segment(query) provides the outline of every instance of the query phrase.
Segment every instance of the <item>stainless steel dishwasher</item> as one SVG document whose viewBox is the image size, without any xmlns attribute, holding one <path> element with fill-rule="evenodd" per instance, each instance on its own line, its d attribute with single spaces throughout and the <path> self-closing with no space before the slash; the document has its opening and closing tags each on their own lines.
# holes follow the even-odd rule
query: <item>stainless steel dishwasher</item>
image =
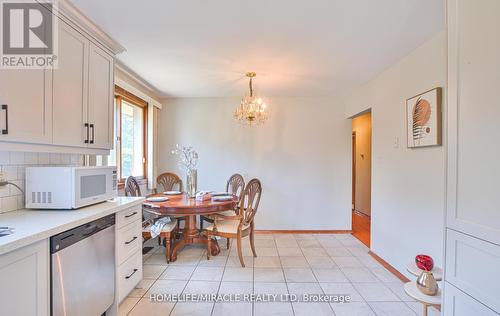
<svg viewBox="0 0 500 316">
<path fill-rule="evenodd" d="M 113 214 L 56 235 L 50 238 L 51 262 L 51 297 L 52 301 L 51 308 L 53 316 L 102 316 L 113 303 L 115 294 L 115 215 Z"/>
</svg>

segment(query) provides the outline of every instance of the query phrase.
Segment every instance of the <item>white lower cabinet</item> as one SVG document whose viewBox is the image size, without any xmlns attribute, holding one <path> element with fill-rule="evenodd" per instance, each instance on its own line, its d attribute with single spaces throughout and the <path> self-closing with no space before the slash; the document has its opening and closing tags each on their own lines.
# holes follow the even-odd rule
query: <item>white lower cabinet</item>
<svg viewBox="0 0 500 316">
<path fill-rule="evenodd" d="M 142 259 L 142 252 L 138 251 L 117 268 L 117 292 L 118 302 L 120 302 L 127 297 L 127 296 L 142 279 L 143 278 Z"/>
<path fill-rule="evenodd" d="M 445 275 L 446 281 L 473 297 L 484 304 L 496 310 L 500 310 L 500 274 L 497 270 L 500 266 L 500 246 L 447 228 L 446 241 L 446 252 Z"/>
<path fill-rule="evenodd" d="M 444 292 L 447 294 L 444 297 L 444 303 L 443 316 L 496 316 L 500 315 L 481 303 L 465 293 L 461 291 L 452 285 L 447 282 L 445 282 Z"/>
<path fill-rule="evenodd" d="M 50 314 L 50 284 L 49 261 L 49 249 L 48 240 L 44 240 L 0 256 L 0 315 L 47 316 Z"/>
<path fill-rule="evenodd" d="M 143 278 L 142 245 L 142 210 L 140 205 L 136 207 L 127 209 L 116 214 L 116 263 L 117 267 L 116 274 L 116 302 L 119 303 L 126 297 Z"/>
</svg>

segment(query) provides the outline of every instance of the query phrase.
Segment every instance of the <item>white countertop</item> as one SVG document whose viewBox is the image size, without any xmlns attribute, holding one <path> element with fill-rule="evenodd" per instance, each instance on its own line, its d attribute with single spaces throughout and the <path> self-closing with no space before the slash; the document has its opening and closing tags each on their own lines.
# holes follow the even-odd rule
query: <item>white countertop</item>
<svg viewBox="0 0 500 316">
<path fill-rule="evenodd" d="M 6 236 L 0 237 L 0 255 L 28 245 L 89 222 L 107 215 L 115 213 L 130 207 L 142 204 L 144 198 L 140 197 L 118 197 L 113 200 L 74 210 L 44 210 L 24 209 L 0 214 L 0 226 L 14 227 L 14 233 Z"/>
</svg>

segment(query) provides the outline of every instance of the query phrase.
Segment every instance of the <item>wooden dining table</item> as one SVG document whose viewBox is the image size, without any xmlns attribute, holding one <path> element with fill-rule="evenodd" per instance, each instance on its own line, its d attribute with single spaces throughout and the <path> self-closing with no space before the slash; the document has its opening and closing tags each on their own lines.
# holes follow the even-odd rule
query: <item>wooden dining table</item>
<svg viewBox="0 0 500 316">
<path fill-rule="evenodd" d="M 235 195 L 232 200 L 220 201 L 216 201 L 211 199 L 203 201 L 199 201 L 193 198 L 188 198 L 187 194 L 171 195 L 165 195 L 161 193 L 150 196 L 164 196 L 168 197 L 168 201 L 158 202 L 151 202 L 146 200 L 143 205 L 144 211 L 157 216 L 164 216 L 185 217 L 185 225 L 180 239 L 176 241 L 172 249 L 171 257 L 171 261 L 176 261 L 178 252 L 185 246 L 189 244 L 207 244 L 208 240 L 206 236 L 201 233 L 197 228 L 196 223 L 196 219 L 197 215 L 212 215 L 224 211 L 235 209 L 238 199 Z M 212 239 L 210 243 L 210 255 L 215 256 L 220 253 L 220 248 L 216 240 Z"/>
</svg>

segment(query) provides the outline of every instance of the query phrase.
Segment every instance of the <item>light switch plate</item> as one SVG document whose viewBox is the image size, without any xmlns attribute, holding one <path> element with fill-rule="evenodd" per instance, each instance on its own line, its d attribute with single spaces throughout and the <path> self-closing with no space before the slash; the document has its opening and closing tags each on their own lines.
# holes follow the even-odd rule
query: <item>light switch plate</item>
<svg viewBox="0 0 500 316">
<path fill-rule="evenodd" d="M 394 137 L 393 146 L 395 148 L 399 148 L 399 137 L 395 136 L 397 137 Z"/>
</svg>

